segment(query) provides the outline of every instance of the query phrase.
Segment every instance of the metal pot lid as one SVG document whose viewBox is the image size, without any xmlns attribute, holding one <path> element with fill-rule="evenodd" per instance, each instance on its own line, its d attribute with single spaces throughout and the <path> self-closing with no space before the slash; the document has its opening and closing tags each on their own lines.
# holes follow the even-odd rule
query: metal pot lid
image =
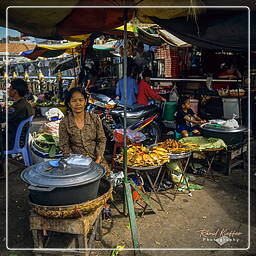
<svg viewBox="0 0 256 256">
<path fill-rule="evenodd" d="M 27 183 L 34 186 L 47 187 L 65 187 L 76 186 L 91 183 L 98 180 L 104 176 L 105 172 L 105 168 L 99 164 L 93 162 L 91 158 L 86 158 L 83 156 L 79 155 L 81 161 L 79 163 L 79 159 L 73 155 L 73 162 L 71 157 L 59 161 L 59 166 L 54 168 L 50 161 L 43 162 L 32 166 L 25 169 L 21 174 L 21 178 Z"/>
<path fill-rule="evenodd" d="M 241 126 L 238 128 L 229 129 L 227 128 L 220 128 L 208 127 L 205 126 L 201 127 L 202 130 L 215 132 L 220 133 L 233 133 L 246 132 L 248 128 L 244 127 L 245 126 Z"/>
</svg>

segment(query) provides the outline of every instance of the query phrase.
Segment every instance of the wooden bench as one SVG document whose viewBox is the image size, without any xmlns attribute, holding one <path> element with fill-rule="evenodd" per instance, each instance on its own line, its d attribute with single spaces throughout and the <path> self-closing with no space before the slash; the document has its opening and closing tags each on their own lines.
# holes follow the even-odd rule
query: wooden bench
<svg viewBox="0 0 256 256">
<path fill-rule="evenodd" d="M 43 254 L 52 254 L 56 255 L 61 254 L 70 254 L 88 256 L 90 255 L 90 250 L 87 248 L 92 248 L 94 240 L 101 240 L 102 232 L 102 214 L 101 214 L 103 207 L 99 207 L 98 209 L 88 215 L 73 219 L 61 219 L 47 218 L 37 214 L 33 211 L 31 211 L 29 219 L 30 223 L 30 229 L 32 233 L 34 245 L 34 248 L 46 248 L 47 245 L 44 240 L 44 233 L 47 231 L 65 233 L 71 234 L 75 235 L 72 241 L 66 248 L 75 248 L 73 249 L 64 250 L 61 247 L 60 250 L 52 251 L 38 250 L 34 250 L 34 255 L 39 256 Z M 77 247 L 73 247 L 74 243 L 78 245 Z M 86 248 L 83 250 L 78 250 L 78 248 Z"/>
</svg>

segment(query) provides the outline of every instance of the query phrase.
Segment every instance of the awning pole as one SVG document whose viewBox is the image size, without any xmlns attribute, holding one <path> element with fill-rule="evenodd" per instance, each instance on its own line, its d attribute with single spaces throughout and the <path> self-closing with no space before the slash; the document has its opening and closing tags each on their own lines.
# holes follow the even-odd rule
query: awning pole
<svg viewBox="0 0 256 256">
<path fill-rule="evenodd" d="M 136 222 L 136 218 L 133 201 L 132 197 L 131 186 L 127 176 L 127 143 L 126 138 L 127 130 L 127 9 L 125 9 L 124 18 L 124 47 L 123 64 L 123 68 L 124 90 L 124 156 L 123 160 L 124 176 L 124 212 L 126 215 L 126 207 L 128 208 L 129 220 L 130 220 L 131 232 L 133 244 L 133 248 L 138 249 L 134 251 L 135 255 L 137 256 L 141 255 L 139 250 L 138 231 Z"/>
</svg>

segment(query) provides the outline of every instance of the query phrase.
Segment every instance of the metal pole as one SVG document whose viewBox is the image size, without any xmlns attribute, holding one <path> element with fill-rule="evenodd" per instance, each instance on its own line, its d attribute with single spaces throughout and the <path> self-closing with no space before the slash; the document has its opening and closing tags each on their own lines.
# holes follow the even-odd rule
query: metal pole
<svg viewBox="0 0 256 256">
<path fill-rule="evenodd" d="M 124 91 L 124 156 L 123 160 L 124 176 L 124 194 L 125 192 L 124 198 L 125 202 L 124 203 L 124 212 L 126 211 L 126 207 L 128 207 L 129 218 L 130 222 L 132 239 L 133 243 L 133 248 L 138 249 L 134 251 L 134 252 L 136 256 L 140 255 L 139 245 L 138 236 L 138 231 L 136 221 L 136 217 L 133 202 L 131 190 L 131 186 L 128 180 L 127 173 L 127 143 L 126 138 L 127 130 L 126 132 L 127 126 L 127 119 L 126 121 L 127 115 L 127 9 L 125 9 L 124 22 L 124 46 L 123 67 Z"/>
<path fill-rule="evenodd" d="M 127 177 L 127 143 L 126 139 L 127 131 L 127 21 L 125 16 L 124 27 L 124 45 L 123 64 L 123 70 L 124 88 L 124 164 L 124 180 L 126 184 L 128 180 Z"/>
</svg>

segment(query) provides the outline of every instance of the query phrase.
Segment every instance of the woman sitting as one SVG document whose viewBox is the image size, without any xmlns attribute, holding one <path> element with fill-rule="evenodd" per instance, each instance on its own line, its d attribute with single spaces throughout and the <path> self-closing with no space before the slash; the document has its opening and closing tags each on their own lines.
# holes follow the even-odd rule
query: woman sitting
<svg viewBox="0 0 256 256">
<path fill-rule="evenodd" d="M 66 106 L 71 110 L 69 114 L 61 120 L 59 127 L 59 145 L 64 157 L 68 157 L 71 153 L 74 154 L 81 154 L 87 157 L 91 157 L 96 163 L 100 163 L 104 165 L 107 165 L 103 157 L 105 149 L 106 143 L 106 139 L 101 120 L 96 114 L 91 113 L 84 111 L 87 103 L 87 96 L 82 88 L 75 87 L 70 90 L 66 98 Z"/>
<path fill-rule="evenodd" d="M 181 99 L 180 98 L 178 110 L 176 118 L 176 123 L 177 127 L 176 128 L 177 132 L 178 132 L 182 134 L 182 137 L 187 137 L 189 136 L 189 132 L 191 132 L 196 135 L 200 135 L 200 133 L 197 126 L 192 126 L 193 124 L 197 124 L 195 125 L 206 123 L 206 120 L 202 120 L 201 118 L 196 115 L 190 107 L 190 102 L 189 98 L 186 97 Z"/>
</svg>

